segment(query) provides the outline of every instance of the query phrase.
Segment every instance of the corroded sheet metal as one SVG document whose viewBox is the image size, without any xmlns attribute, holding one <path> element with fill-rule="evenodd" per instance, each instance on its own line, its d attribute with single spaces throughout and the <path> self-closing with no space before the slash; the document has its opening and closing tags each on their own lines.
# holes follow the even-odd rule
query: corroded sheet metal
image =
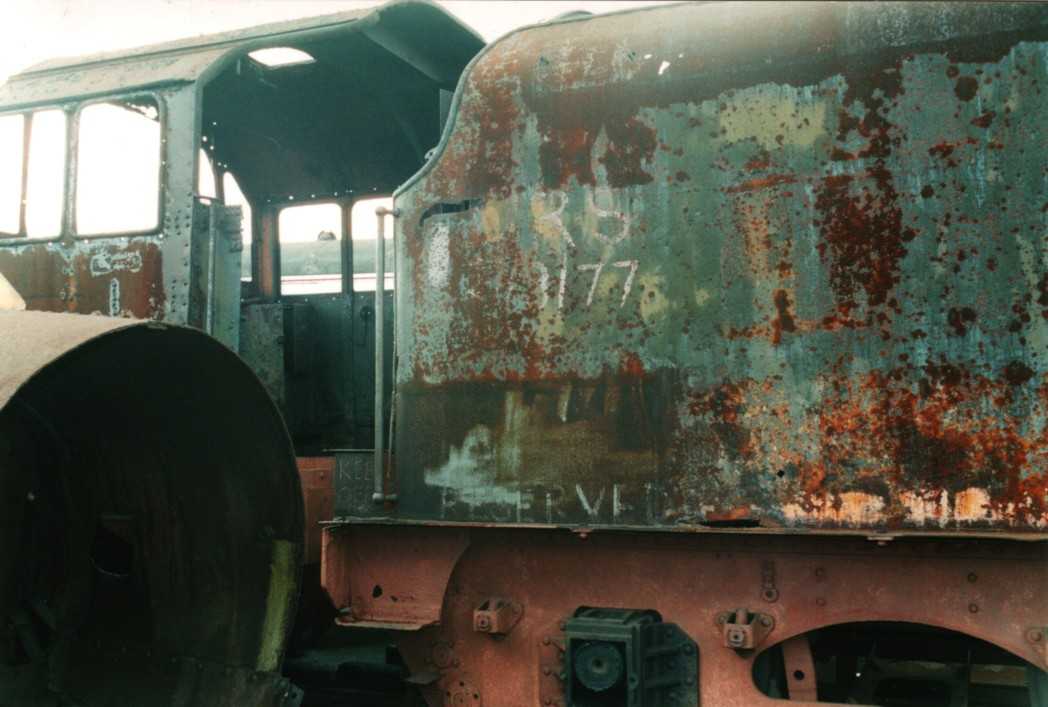
<svg viewBox="0 0 1048 707">
<path fill-rule="evenodd" d="M 35 243 L 0 248 L 0 271 L 26 303 L 28 309 L 48 311 L 164 319 L 166 302 L 162 239 L 157 237 L 141 237 L 130 239 Z"/>
<path fill-rule="evenodd" d="M 658 8 L 524 30 L 497 43 L 476 60 L 460 86 L 456 115 L 439 157 L 398 195 L 398 475 L 404 516 L 448 519 L 665 526 L 717 523 L 824 528 L 1048 531 L 1048 257 L 1045 246 L 1045 136 L 1048 9 L 1044 5 L 906 4 L 715 4 Z"/>
<path fill-rule="evenodd" d="M 658 611 L 665 620 L 677 624 L 698 643 L 700 704 L 721 707 L 781 707 L 787 702 L 761 694 L 754 679 L 754 663 L 762 649 L 822 627 L 859 622 L 904 622 L 948 629 L 992 643 L 1042 669 L 1047 663 L 1042 640 L 1028 640 L 1032 626 L 1041 627 L 1048 607 L 1048 583 L 1044 582 L 1048 544 L 979 539 L 906 538 L 882 548 L 861 538 L 739 536 L 674 533 L 653 538 L 651 533 L 605 532 L 583 533 L 524 529 L 470 529 L 424 526 L 391 528 L 384 525 L 355 524 L 331 533 L 328 549 L 337 549 L 353 569 L 348 578 L 326 573 L 339 597 L 355 590 L 349 615 L 358 621 L 408 622 L 413 607 L 440 606 L 439 625 L 399 634 L 398 646 L 413 674 L 433 674 L 433 682 L 423 690 L 431 705 L 442 705 L 446 693 L 470 683 L 486 707 L 564 704 L 564 681 L 558 677 L 563 664 L 563 622 L 581 606 L 640 606 Z M 742 606 L 774 616 L 773 629 L 760 649 L 738 653 L 725 647 L 718 613 Z M 509 597 L 525 606 L 521 620 L 503 641 L 473 630 L 473 611 L 491 595 Z M 419 548 L 430 548 L 430 574 L 417 572 Z M 460 555 L 440 549 L 461 536 L 469 544 Z M 842 704 L 823 694 L 821 703 L 791 700 L 788 705 Z M 771 574 L 777 598 L 762 598 Z"/>
<path fill-rule="evenodd" d="M 50 68 L 46 65 L 15 76 L 0 86 L 0 105 L 4 108 L 56 102 L 73 98 L 162 85 L 192 82 L 227 52 L 228 47 L 197 52 L 138 58 L 134 61 L 111 60 L 104 63 L 91 63 Z"/>
</svg>

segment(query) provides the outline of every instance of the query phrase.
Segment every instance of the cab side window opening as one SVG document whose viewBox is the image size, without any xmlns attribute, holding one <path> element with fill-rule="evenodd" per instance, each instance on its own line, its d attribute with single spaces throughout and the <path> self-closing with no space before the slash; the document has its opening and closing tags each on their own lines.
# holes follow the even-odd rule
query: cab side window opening
<svg viewBox="0 0 1048 707">
<path fill-rule="evenodd" d="M 243 193 L 235 176 L 230 171 L 216 171 L 214 162 L 208 148 L 213 149 L 213 144 L 205 135 L 204 146 L 198 152 L 197 187 L 197 196 L 204 199 L 221 200 L 226 206 L 240 206 L 242 215 L 241 226 L 243 248 L 241 260 L 241 282 L 250 282 L 252 278 L 252 214 L 250 205 Z M 218 165 L 224 169 L 224 164 Z"/>
<path fill-rule="evenodd" d="M 352 288 L 354 292 L 374 292 L 376 288 L 376 242 L 378 231 L 378 218 L 375 212 L 378 207 L 392 208 L 392 197 L 375 197 L 356 201 L 351 209 L 352 256 L 353 267 Z M 393 219 L 389 216 L 385 216 L 385 265 L 384 290 L 392 290 L 394 285 L 393 276 Z"/>
<path fill-rule="evenodd" d="M 17 235 L 20 230 L 20 217 L 22 182 L 23 140 L 25 119 L 21 114 L 0 116 L 0 235 Z"/>
<path fill-rule="evenodd" d="M 212 163 L 206 151 L 203 148 L 199 150 L 198 159 L 197 190 L 197 195 L 202 198 L 213 199 L 218 197 L 215 175 Z"/>
<path fill-rule="evenodd" d="M 82 235 L 94 235 L 145 232 L 158 228 L 161 160 L 161 129 L 158 106 L 153 99 L 142 98 L 131 101 L 112 101 L 87 105 L 80 111 L 78 128 L 76 178 L 76 231 Z"/>
<path fill-rule="evenodd" d="M 234 175 L 230 172 L 224 172 L 222 178 L 223 194 L 226 205 L 231 206 L 240 206 L 242 213 L 242 231 L 243 253 L 241 260 L 241 281 L 248 282 L 252 280 L 252 248 L 253 234 L 252 227 L 253 223 L 251 206 L 242 191 Z"/>
<path fill-rule="evenodd" d="M 343 235 L 341 206 L 329 203 L 286 207 L 279 214 L 278 225 L 282 295 L 309 295 L 338 293 L 342 291 L 341 243 Z"/>
<path fill-rule="evenodd" d="M 28 162 L 28 178 L 26 186 L 26 208 L 25 219 L 26 235 L 30 238 L 48 238 L 61 235 L 66 155 L 66 115 L 62 110 L 54 109 L 36 112 L 31 116 L 29 157 Z"/>
</svg>

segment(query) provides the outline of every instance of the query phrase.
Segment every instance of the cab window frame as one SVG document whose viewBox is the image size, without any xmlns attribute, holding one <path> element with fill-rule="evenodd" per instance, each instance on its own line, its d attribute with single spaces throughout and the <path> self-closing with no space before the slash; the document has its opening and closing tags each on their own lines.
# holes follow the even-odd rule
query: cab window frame
<svg viewBox="0 0 1048 707">
<path fill-rule="evenodd" d="M 273 211 L 274 245 L 277 255 L 276 261 L 277 265 L 274 278 L 279 300 L 297 299 L 296 300 L 321 297 L 341 297 L 351 292 L 347 280 L 347 248 L 351 246 L 350 216 L 351 204 L 347 206 L 346 200 L 336 198 L 319 198 L 314 200 L 304 201 L 290 200 L 285 203 L 279 203 Z M 324 205 L 338 206 L 341 236 L 338 240 L 340 255 L 339 289 L 335 291 L 312 293 L 287 293 L 284 289 L 284 263 L 281 238 L 280 217 L 284 211 L 292 208 Z M 252 265 L 252 273 L 256 272 L 253 258 Z"/>
<path fill-rule="evenodd" d="M 84 240 L 161 235 L 164 230 L 165 204 L 168 176 L 167 144 L 168 110 L 162 95 L 155 91 L 137 90 L 92 97 L 88 99 L 17 107 L 0 110 L 0 117 L 20 115 L 26 120 L 35 113 L 54 110 L 62 111 L 66 117 L 64 141 L 65 158 L 63 169 L 60 228 L 57 235 L 36 238 L 28 237 L 23 208 L 20 216 L 19 233 L 0 232 L 0 246 L 19 246 L 60 242 L 64 240 Z M 81 234 L 76 229 L 76 194 L 78 174 L 78 151 L 80 116 L 83 109 L 93 105 L 135 100 L 147 99 L 158 108 L 157 120 L 160 127 L 157 206 L 156 224 L 151 228 L 127 231 Z M 22 169 L 27 168 L 31 147 L 31 138 L 28 143 L 23 140 Z M 22 180 L 20 200 L 24 202 L 27 197 L 27 184 Z"/>
<path fill-rule="evenodd" d="M 53 243 L 68 237 L 71 217 L 69 196 L 71 173 L 70 145 L 72 140 L 74 116 L 77 104 L 70 102 L 59 102 L 28 106 L 0 111 L 0 117 L 19 116 L 23 117 L 23 135 L 21 165 L 23 177 L 20 187 L 19 200 L 20 209 L 18 233 L 0 232 L 0 246 L 23 246 L 27 244 Z M 65 117 L 65 131 L 63 148 L 65 152 L 62 174 L 62 193 L 60 201 L 60 225 L 58 234 L 44 237 L 29 237 L 27 226 L 27 200 L 29 184 L 26 175 L 30 165 L 32 142 L 31 115 L 50 111 L 61 111 Z"/>
<path fill-rule="evenodd" d="M 25 199 L 27 187 L 28 151 L 28 143 L 26 139 L 27 127 L 27 116 L 36 111 L 32 109 L 24 110 L 0 110 L 0 119 L 18 117 L 22 119 L 21 128 L 22 134 L 20 140 L 21 153 L 18 158 L 19 162 L 19 178 L 17 198 L 16 202 L 18 209 L 16 219 L 18 223 L 14 232 L 6 230 L 0 230 L 0 244 L 9 241 L 21 242 L 31 240 L 26 237 L 25 218 Z M 48 110 L 52 108 L 46 106 L 38 110 Z"/>
<path fill-rule="evenodd" d="M 256 202 L 245 193 L 237 175 L 227 164 L 222 164 L 215 170 L 216 188 L 217 195 L 215 201 L 225 206 L 240 206 L 242 210 L 242 233 L 245 224 L 250 234 L 250 242 L 249 247 L 245 248 L 241 257 L 247 259 L 249 277 L 245 278 L 241 276 L 241 281 L 242 288 L 246 287 L 245 296 L 257 296 L 257 283 L 259 279 L 259 274 L 256 270 L 257 251 L 259 247 L 260 239 L 257 227 Z M 243 204 L 230 204 L 228 200 L 228 192 L 225 181 L 227 176 L 232 179 L 243 199 Z M 248 211 L 246 220 L 243 208 L 246 204 Z"/>
<path fill-rule="evenodd" d="M 395 253 L 396 223 L 395 219 L 391 219 L 390 228 L 386 234 L 387 246 L 386 259 L 394 259 L 393 268 L 388 274 L 392 279 L 392 287 L 385 288 L 387 272 L 383 271 L 380 278 L 376 262 L 375 286 L 372 290 L 365 289 L 357 290 L 354 285 L 355 269 L 355 263 L 353 259 L 353 208 L 362 202 L 389 198 L 392 209 L 394 198 L 394 191 L 375 191 L 363 194 L 351 200 L 345 208 L 345 217 L 349 255 L 348 270 L 345 285 L 347 291 L 356 294 L 375 293 L 381 291 L 387 293 L 395 292 L 396 288 L 395 264 Z M 376 239 L 377 237 L 377 215 L 372 210 L 368 215 L 376 224 Z M 382 288 L 378 287 L 381 278 Z M 372 239 L 360 239 L 364 242 Z"/>
<path fill-rule="evenodd" d="M 95 105 L 119 102 L 131 102 L 137 99 L 148 99 L 158 109 L 157 121 L 159 126 L 158 163 L 158 182 L 156 218 L 155 224 L 151 228 L 134 230 L 84 234 L 78 232 L 76 222 L 76 207 L 79 164 L 77 154 L 74 158 L 67 157 L 67 197 L 70 221 L 69 225 L 70 235 L 75 239 L 81 240 L 158 235 L 164 232 L 165 198 L 167 191 L 168 161 L 166 153 L 167 135 L 167 109 L 161 94 L 151 91 L 134 91 L 129 93 L 111 94 L 93 98 L 77 103 L 74 112 L 69 144 L 67 150 L 78 150 L 79 146 L 80 115 L 85 108 Z"/>
</svg>

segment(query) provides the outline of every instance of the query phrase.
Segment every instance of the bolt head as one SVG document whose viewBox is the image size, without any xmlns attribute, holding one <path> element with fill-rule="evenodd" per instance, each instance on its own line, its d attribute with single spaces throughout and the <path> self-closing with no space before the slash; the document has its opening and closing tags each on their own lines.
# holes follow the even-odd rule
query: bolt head
<svg viewBox="0 0 1048 707">
<path fill-rule="evenodd" d="M 1027 640 L 1032 643 L 1038 643 L 1044 641 L 1044 633 L 1041 629 L 1033 628 L 1027 631 L 1026 636 Z"/>
<path fill-rule="evenodd" d="M 772 621 L 771 617 L 767 616 L 763 616 L 759 619 L 762 626 L 769 627 L 772 625 Z"/>
<path fill-rule="evenodd" d="M 968 607 L 969 612 L 973 614 L 978 613 L 979 609 L 979 606 L 975 603 L 971 603 Z"/>
</svg>

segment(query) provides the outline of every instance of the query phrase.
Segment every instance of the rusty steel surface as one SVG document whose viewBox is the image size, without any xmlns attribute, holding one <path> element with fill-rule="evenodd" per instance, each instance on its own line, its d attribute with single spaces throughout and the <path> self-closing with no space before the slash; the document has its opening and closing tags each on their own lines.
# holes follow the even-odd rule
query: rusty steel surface
<svg viewBox="0 0 1048 707">
<path fill-rule="evenodd" d="M 166 304 L 162 237 L 140 237 L 120 242 L 88 240 L 70 242 L 28 243 L 7 247 L 0 246 L 0 269 L 31 310 L 124 316 L 143 319 L 163 318 Z"/>
<path fill-rule="evenodd" d="M 190 83 L 217 61 L 228 51 L 227 47 L 180 54 L 173 53 L 130 62 L 126 58 L 105 60 L 100 63 L 41 65 L 14 76 L 0 86 L 0 110 L 17 107 L 37 105 L 131 89 L 143 89 L 158 86 Z"/>
<path fill-rule="evenodd" d="M 679 625 L 698 645 L 700 705 L 739 707 L 784 704 L 759 692 L 751 672 L 758 651 L 736 651 L 726 647 L 718 614 L 743 608 L 773 618 L 762 648 L 788 641 L 786 663 L 812 681 L 811 656 L 798 649 L 804 634 L 827 626 L 870 621 L 911 622 L 960 632 L 992 643 L 1042 669 L 1048 666 L 1042 640 L 1031 640 L 1048 614 L 1048 559 L 1045 544 L 990 540 L 903 538 L 883 547 L 859 538 L 809 538 L 673 535 L 611 531 L 584 534 L 561 531 L 520 529 L 392 528 L 381 525 L 359 525 L 333 530 L 344 555 L 352 557 L 353 573 L 384 590 L 379 596 L 352 597 L 354 618 L 418 627 L 414 604 L 441 605 L 440 624 L 398 634 L 398 644 L 413 673 L 430 681 L 423 691 L 430 705 L 452 705 L 462 683 L 475 693 L 483 706 L 563 705 L 563 624 L 580 606 L 641 607 L 658 611 L 664 620 Z M 475 609 L 493 595 L 522 604 L 522 616 L 509 635 L 498 637 L 475 631 Z M 448 581 L 419 583 L 417 565 L 389 562 L 390 557 L 404 557 L 421 543 L 429 547 L 428 566 Z M 778 595 L 769 602 L 762 592 L 768 565 L 774 566 Z M 816 704 L 814 689 L 798 687 L 791 704 Z M 1016 594 L 1001 593 L 1001 587 L 1019 588 Z M 412 603 L 402 603 L 403 591 L 410 592 Z M 442 551 L 438 538 L 451 535 Z"/>
<path fill-rule="evenodd" d="M 335 526 L 326 528 L 322 537 L 321 584 L 341 614 L 339 621 L 345 626 L 380 625 L 416 629 L 440 622 L 444 592 L 455 564 L 470 543 L 467 532 L 461 529 L 445 529 L 429 533 L 424 529 L 387 526 L 369 536 L 379 544 L 372 547 L 362 546 L 355 529 Z M 388 545 L 394 551 L 375 554 L 371 551 Z"/>
<path fill-rule="evenodd" d="M 398 239 L 397 512 L 400 519 L 662 527 L 719 524 L 791 528 L 917 531 L 1011 531 L 1041 538 L 1048 529 L 1048 265 L 1045 246 L 1048 7 L 1042 4 L 712 4 L 660 7 L 520 30 L 489 47 L 466 71 L 439 154 L 396 195 Z"/>
<path fill-rule="evenodd" d="M 305 530 L 304 561 L 308 564 L 317 564 L 321 561 L 322 522 L 330 519 L 334 513 L 335 491 L 334 483 L 336 470 L 335 459 L 331 457 L 297 457 L 296 462 L 301 483 L 304 505 Z"/>
</svg>

